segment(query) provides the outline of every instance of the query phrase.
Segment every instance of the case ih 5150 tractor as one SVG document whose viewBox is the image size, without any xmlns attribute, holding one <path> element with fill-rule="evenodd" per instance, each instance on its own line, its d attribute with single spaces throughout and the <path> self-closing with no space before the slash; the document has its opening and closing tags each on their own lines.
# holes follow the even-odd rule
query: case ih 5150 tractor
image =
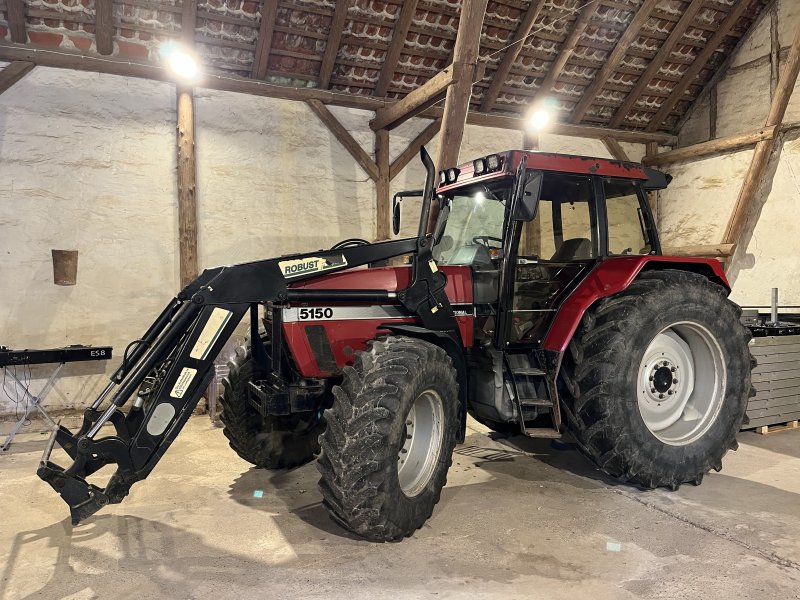
<svg viewBox="0 0 800 600">
<path fill-rule="evenodd" d="M 350 239 L 326 250 L 207 270 L 177 295 L 140 340 L 133 342 L 109 385 L 85 413 L 83 425 L 75 435 L 62 426 L 52 434 L 38 472 L 69 504 L 74 524 L 126 496 L 133 482 L 146 478 L 180 431 L 211 379 L 213 361 L 242 318 L 250 312 L 251 341 L 237 352 L 222 396 L 224 432 L 236 453 L 256 466 L 275 469 L 300 465 L 319 455 L 320 487 L 326 508 L 335 521 L 365 538 L 384 542 L 410 535 L 430 517 L 445 481 L 455 443 L 464 439 L 467 414 L 494 430 L 547 438 L 569 431 L 584 454 L 608 474 L 649 488 L 699 482 L 736 442 L 750 391 L 749 331 L 739 323 L 740 309 L 729 300 L 726 279 L 717 260 L 663 257 L 645 192 L 667 186 L 668 175 L 634 164 L 601 159 L 517 151 L 491 155 L 443 172 L 436 191 L 434 166 L 424 149 L 421 154 L 428 173 L 425 189 L 396 196 L 394 218 L 397 232 L 401 196 L 422 196 L 419 236 L 374 244 Z M 88 482 L 87 478 L 108 463 L 118 467 L 103 489 Z M 49 461 L 56 441 L 74 460 L 66 470 Z M 388 258 L 407 256 L 409 265 L 387 266 Z M 115 435 L 100 435 L 105 423 L 113 424 Z M 116 385 L 108 407 L 100 407 Z"/>
</svg>

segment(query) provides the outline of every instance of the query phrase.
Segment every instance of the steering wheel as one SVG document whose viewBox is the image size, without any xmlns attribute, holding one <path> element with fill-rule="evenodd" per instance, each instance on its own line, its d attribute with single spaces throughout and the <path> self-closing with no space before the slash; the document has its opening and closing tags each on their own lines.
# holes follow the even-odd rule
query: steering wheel
<svg viewBox="0 0 800 600">
<path fill-rule="evenodd" d="M 503 247 L 503 242 L 502 238 L 495 237 L 486 235 L 476 236 L 471 239 L 473 243 L 482 245 L 489 249 L 494 249 L 501 250 Z M 490 243 L 495 241 L 498 245 L 494 246 Z"/>
</svg>

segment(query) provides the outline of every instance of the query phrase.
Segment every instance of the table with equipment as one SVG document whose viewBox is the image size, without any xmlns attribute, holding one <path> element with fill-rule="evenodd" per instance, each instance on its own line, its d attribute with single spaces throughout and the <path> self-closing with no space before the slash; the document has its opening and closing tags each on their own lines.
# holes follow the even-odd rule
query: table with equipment
<svg viewBox="0 0 800 600">
<path fill-rule="evenodd" d="M 16 385 L 21 387 L 26 404 L 24 415 L 16 424 L 3 443 L 1 447 L 3 451 L 7 450 L 13 439 L 25 423 L 32 412 L 37 409 L 48 422 L 55 428 L 56 424 L 42 406 L 43 401 L 52 388 L 65 364 L 69 362 L 77 362 L 107 360 L 112 358 L 112 346 L 95 346 L 73 345 L 61 348 L 14 350 L 4 346 L 0 346 L 0 366 Z M 33 396 L 29 391 L 27 383 L 23 383 L 17 376 L 15 367 L 20 366 L 25 367 L 35 364 L 56 364 L 47 381 L 37 396 Z"/>
</svg>

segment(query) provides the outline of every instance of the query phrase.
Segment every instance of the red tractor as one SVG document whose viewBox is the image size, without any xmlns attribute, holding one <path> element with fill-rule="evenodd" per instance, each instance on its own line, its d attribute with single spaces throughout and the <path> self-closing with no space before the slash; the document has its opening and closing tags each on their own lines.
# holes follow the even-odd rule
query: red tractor
<svg viewBox="0 0 800 600">
<path fill-rule="evenodd" d="M 251 342 L 238 350 L 222 395 L 224 432 L 236 453 L 256 466 L 273 469 L 299 466 L 319 455 L 320 488 L 328 513 L 347 529 L 373 541 L 396 540 L 413 533 L 431 515 L 445 482 L 455 444 L 464 439 L 467 414 L 494 430 L 544 438 L 570 433 L 583 453 L 607 474 L 649 488 L 698 484 L 711 468 L 718 470 L 742 423 L 750 391 L 749 331 L 739 323 L 740 309 L 728 300 L 729 286 L 717 260 L 663 257 L 645 192 L 667 187 L 669 176 L 633 163 L 517 150 L 490 155 L 442 172 L 436 191 L 433 164 L 424 149 L 421 156 L 428 172 L 425 189 L 395 196 L 394 227 L 399 230 L 399 200 L 414 195 L 423 197 L 418 237 L 371 244 L 362 240 L 346 240 L 330 249 L 208 270 L 178 294 L 142 338 L 132 343 L 107 388 L 85 412 L 83 425 L 76 434 L 62 427 L 53 432 L 38 472 L 69 504 L 74 524 L 126 496 L 132 483 L 147 476 L 180 430 L 210 382 L 213 361 L 242 318 L 250 312 Z M 112 463 L 118 467 L 103 489 L 86 481 L 99 468 Z M 66 471 L 48 459 L 56 441 L 75 461 Z M 114 425 L 115 435 L 100 436 L 104 424 Z M 115 386 L 119 386 L 104 411 L 100 407 Z"/>
</svg>

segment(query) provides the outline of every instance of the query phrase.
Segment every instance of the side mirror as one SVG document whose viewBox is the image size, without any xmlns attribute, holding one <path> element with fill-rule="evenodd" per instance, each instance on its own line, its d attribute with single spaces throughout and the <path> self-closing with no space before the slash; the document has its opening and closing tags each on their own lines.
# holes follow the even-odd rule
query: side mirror
<svg viewBox="0 0 800 600">
<path fill-rule="evenodd" d="M 392 219 L 392 226 L 394 235 L 398 235 L 400 230 L 401 216 L 400 205 L 402 198 L 399 194 L 395 194 L 393 198 Z"/>
<path fill-rule="evenodd" d="M 515 202 L 512 217 L 513 221 L 530 221 L 535 217 L 537 205 L 541 195 L 543 180 L 543 173 L 540 171 L 533 171 L 528 173 L 526 177 L 520 178 L 524 183 L 521 190 L 515 192 Z"/>
</svg>

